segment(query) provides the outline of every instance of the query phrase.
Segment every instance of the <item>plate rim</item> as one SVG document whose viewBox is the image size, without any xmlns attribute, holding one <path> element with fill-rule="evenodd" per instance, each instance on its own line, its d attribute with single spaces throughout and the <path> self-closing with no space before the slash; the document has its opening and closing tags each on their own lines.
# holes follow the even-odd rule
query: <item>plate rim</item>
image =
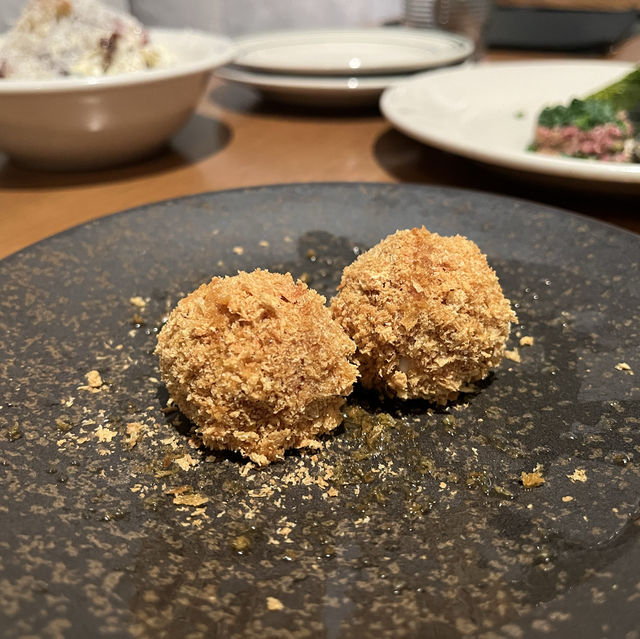
<svg viewBox="0 0 640 639">
<path fill-rule="evenodd" d="M 329 75 L 341 75 L 348 76 L 356 73 L 378 75 L 423 70 L 461 61 L 471 56 L 475 48 L 471 39 L 465 36 L 438 29 L 416 29 L 400 26 L 380 27 L 305 29 L 293 29 L 261 32 L 235 38 L 236 51 L 233 61 L 238 66 L 256 71 L 318 76 Z M 315 66 L 311 65 L 303 65 L 294 61 L 280 65 L 242 62 L 242 57 L 248 49 L 283 46 L 283 40 L 308 41 L 316 38 L 325 42 L 329 39 L 359 39 L 371 41 L 377 39 L 391 39 L 396 41 L 410 38 L 422 43 L 439 42 L 451 46 L 451 54 L 441 55 L 429 62 L 425 61 L 406 64 L 381 64 L 362 67 L 355 69 L 332 65 Z"/>
<path fill-rule="evenodd" d="M 368 92 L 380 92 L 399 81 L 410 79 L 413 74 L 401 75 L 303 76 L 292 74 L 268 74 L 237 67 L 230 65 L 226 65 L 213 71 L 215 76 L 226 81 L 233 82 L 266 90 L 272 90 L 287 91 L 292 93 L 303 92 L 331 93 L 358 94 Z"/>
<path fill-rule="evenodd" d="M 173 204 L 185 201 L 232 193 L 280 190 L 309 187 L 315 188 L 338 187 L 347 187 L 355 190 L 381 187 L 400 190 L 437 190 L 443 193 L 477 195 L 491 199 L 515 202 L 525 205 L 531 205 L 550 214 L 557 216 L 567 216 L 587 225 L 592 225 L 610 236 L 621 235 L 640 244 L 640 234 L 607 221 L 557 206 L 506 194 L 490 192 L 464 187 L 430 184 L 369 181 L 334 181 L 302 182 L 279 182 L 236 187 L 219 190 L 210 190 L 151 201 L 136 205 L 81 222 L 40 239 L 5 256 L 0 259 L 0 266 L 4 265 L 32 249 L 59 237 L 71 234 L 85 227 L 107 223 L 109 219 L 128 215 L 152 207 Z"/>
</svg>

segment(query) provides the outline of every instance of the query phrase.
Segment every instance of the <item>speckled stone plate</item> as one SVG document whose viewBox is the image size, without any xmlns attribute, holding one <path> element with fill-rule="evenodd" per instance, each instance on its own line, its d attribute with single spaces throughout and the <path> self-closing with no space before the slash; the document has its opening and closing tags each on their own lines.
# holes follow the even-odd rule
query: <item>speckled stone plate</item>
<svg viewBox="0 0 640 639">
<path fill-rule="evenodd" d="M 366 184 L 316 184 L 276 186 L 201 195 L 147 206 L 92 222 L 42 242 L 0 262 L 0 429 L 0 625 L 3 637 L 369 637 L 637 637 L 640 619 L 640 471 L 639 236 L 568 213 L 520 201 L 471 192 L 426 187 Z M 449 407 L 437 409 L 422 402 L 384 402 L 359 390 L 349 399 L 346 422 L 316 450 L 293 453 L 266 469 L 255 469 L 239 456 L 202 450 L 190 424 L 169 406 L 152 351 L 164 317 L 181 296 L 212 276 L 260 267 L 290 271 L 330 296 L 343 268 L 356 254 L 396 229 L 423 225 L 442 234 L 464 233 L 486 252 L 519 316 L 505 360 L 490 378 Z"/>
</svg>

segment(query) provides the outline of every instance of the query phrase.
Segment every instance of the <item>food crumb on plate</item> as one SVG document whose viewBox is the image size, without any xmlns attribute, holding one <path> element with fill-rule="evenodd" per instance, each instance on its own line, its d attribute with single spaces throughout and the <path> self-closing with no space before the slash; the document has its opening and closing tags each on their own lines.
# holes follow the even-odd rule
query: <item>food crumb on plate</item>
<svg viewBox="0 0 640 639">
<path fill-rule="evenodd" d="M 634 372 L 629 364 L 625 362 L 621 362 L 617 364 L 616 363 L 615 368 L 616 370 L 624 372 L 631 375 L 634 375 Z"/>
<path fill-rule="evenodd" d="M 88 387 L 92 389 L 98 389 L 103 385 L 103 381 L 100 374 L 97 370 L 91 370 L 84 376 L 87 380 Z"/>
<path fill-rule="evenodd" d="M 536 471 L 529 473 L 523 471 L 521 475 L 521 479 L 522 483 L 525 488 L 529 488 L 538 487 L 542 485 L 545 481 L 543 477 L 539 471 Z"/>
<path fill-rule="evenodd" d="M 144 428 L 144 424 L 137 422 L 130 422 L 126 424 L 126 435 L 124 439 L 124 443 L 130 448 L 133 448 L 140 440 L 142 436 L 142 431 Z"/>
<path fill-rule="evenodd" d="M 573 482 L 581 482 L 583 483 L 587 481 L 587 477 L 585 469 L 581 469 L 577 468 L 572 474 L 566 476 Z"/>
<path fill-rule="evenodd" d="M 272 597 L 267 597 L 266 601 L 268 610 L 275 611 L 284 610 L 284 605 L 278 598 Z"/>
<path fill-rule="evenodd" d="M 511 350 L 505 350 L 504 352 L 504 356 L 505 358 L 518 363 L 522 360 L 521 359 L 519 352 L 517 348 L 515 348 Z"/>
<path fill-rule="evenodd" d="M 129 300 L 131 304 L 140 308 L 144 308 L 146 307 L 146 303 L 145 299 L 140 296 L 134 296 L 129 299 Z"/>
<path fill-rule="evenodd" d="M 198 493 L 188 493 L 184 494 L 178 494 L 174 496 L 173 503 L 177 505 L 182 505 L 195 507 L 199 507 L 209 502 L 209 498 L 205 496 Z"/>
<path fill-rule="evenodd" d="M 108 428 L 102 427 L 104 426 L 99 426 L 95 432 L 97 438 L 99 442 L 110 442 L 117 434 L 117 432 Z"/>
<path fill-rule="evenodd" d="M 186 471 L 198 465 L 199 461 L 188 454 L 185 454 L 184 456 L 174 459 L 173 463 L 179 466 L 181 469 Z"/>
</svg>

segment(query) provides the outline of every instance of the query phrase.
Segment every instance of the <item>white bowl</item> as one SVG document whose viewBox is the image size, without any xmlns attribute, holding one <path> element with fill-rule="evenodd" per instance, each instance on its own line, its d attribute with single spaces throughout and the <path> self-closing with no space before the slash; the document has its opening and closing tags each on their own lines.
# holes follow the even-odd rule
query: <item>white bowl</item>
<svg viewBox="0 0 640 639">
<path fill-rule="evenodd" d="M 184 125 L 193 113 L 207 87 L 212 72 L 232 58 L 235 49 L 229 39 L 197 31 L 170 29 L 149 29 L 152 42 L 166 49 L 172 57 L 171 65 L 162 68 L 102 77 L 62 78 L 43 80 L 0 80 L 0 149 L 21 164 L 48 170 L 82 170 L 102 168 L 142 158 L 158 150 Z"/>
</svg>

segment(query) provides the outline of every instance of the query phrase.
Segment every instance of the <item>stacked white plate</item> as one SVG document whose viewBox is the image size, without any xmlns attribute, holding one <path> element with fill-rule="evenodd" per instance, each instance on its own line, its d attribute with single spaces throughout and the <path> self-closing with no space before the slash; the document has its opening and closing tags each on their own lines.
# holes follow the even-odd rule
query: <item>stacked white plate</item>
<svg viewBox="0 0 640 639">
<path fill-rule="evenodd" d="M 472 41 L 464 37 L 437 30 L 396 27 L 331 30 L 327 29 L 269 32 L 238 38 L 235 42 L 237 52 L 232 64 L 219 69 L 215 75 L 225 80 L 256 88 L 272 99 L 300 104 L 322 106 L 359 106 L 376 103 L 383 90 L 417 72 L 462 62 L 472 54 L 474 47 Z"/>
</svg>

